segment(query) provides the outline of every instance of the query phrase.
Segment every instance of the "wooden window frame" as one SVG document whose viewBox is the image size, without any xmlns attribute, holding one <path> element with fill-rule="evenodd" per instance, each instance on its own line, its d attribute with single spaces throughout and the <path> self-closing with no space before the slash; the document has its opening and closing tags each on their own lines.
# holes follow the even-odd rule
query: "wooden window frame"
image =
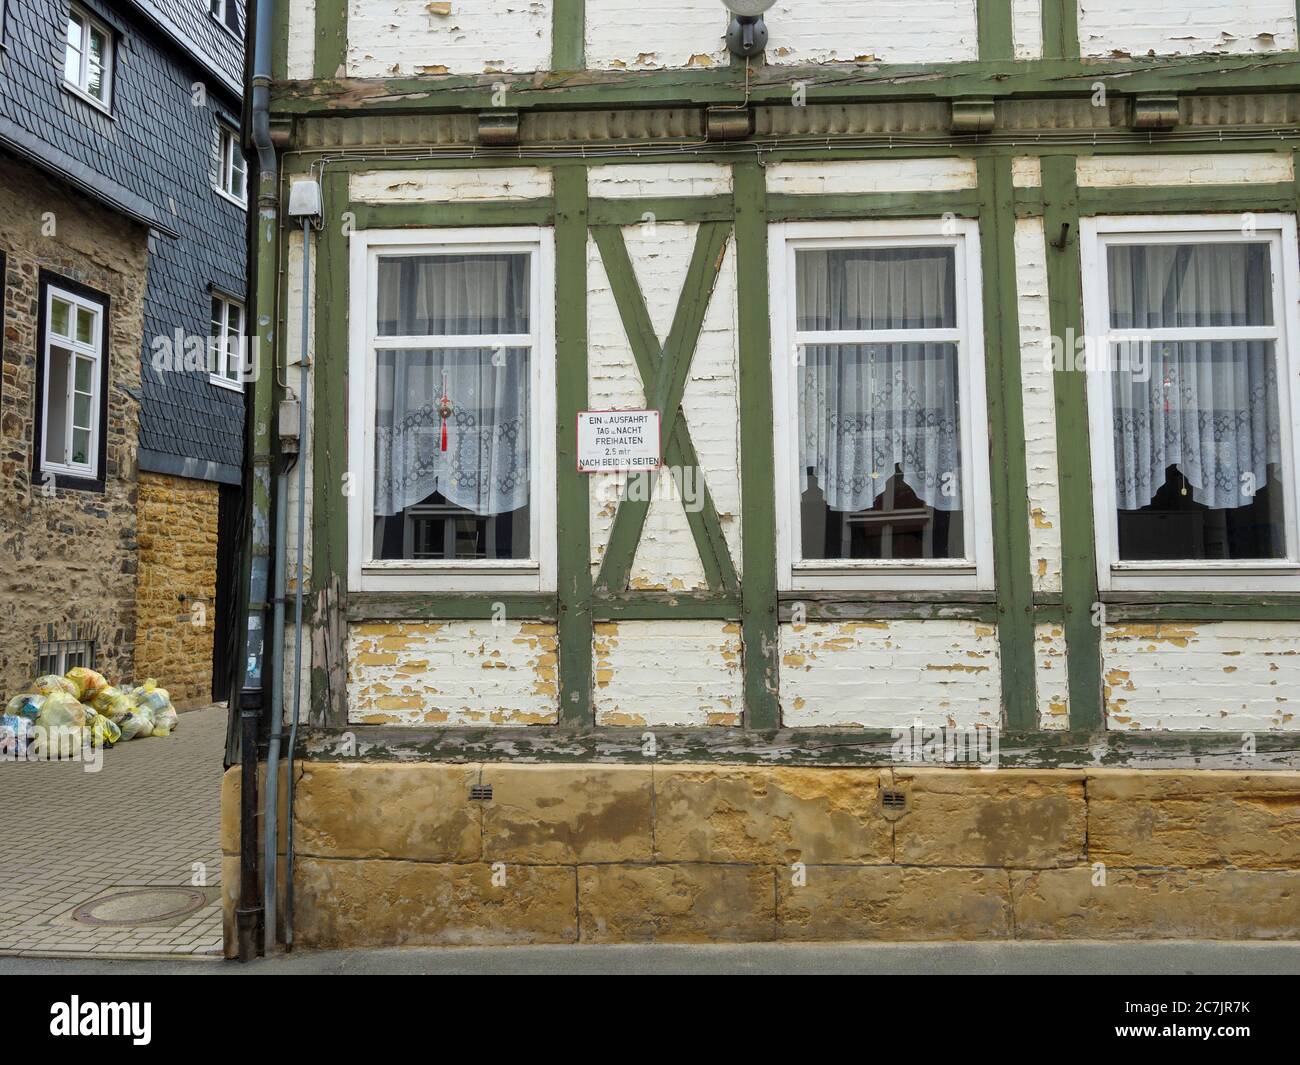
<svg viewBox="0 0 1300 1065">
<path fill-rule="evenodd" d="M 789 222 L 769 226 L 769 252 L 778 590 L 783 591 L 984 591 L 993 589 L 992 508 L 988 461 L 988 434 L 979 224 L 970 218 L 901 220 Z M 965 558 L 957 559 L 898 560 L 894 559 L 806 560 L 802 558 L 798 481 L 798 440 L 795 296 L 795 252 L 801 248 L 882 248 L 919 246 L 954 247 L 956 256 L 957 334 L 963 465 L 962 476 Z"/>
<path fill-rule="evenodd" d="M 555 274 L 553 230 L 549 227 L 528 227 L 362 230 L 350 233 L 348 468 L 354 476 L 354 489 L 348 496 L 348 587 L 363 591 L 466 592 L 550 592 L 556 589 L 556 407 L 554 297 Z M 530 254 L 530 352 L 531 438 L 530 559 L 518 560 L 376 560 L 373 556 L 374 439 L 376 320 L 378 305 L 378 260 L 381 255 L 447 254 L 458 252 L 526 252 Z M 383 337 L 382 346 L 400 346 L 404 338 Z"/>
<path fill-rule="evenodd" d="M 1098 586 L 1101 591 L 1300 591 L 1300 495 L 1297 491 L 1300 466 L 1300 436 L 1292 423 L 1300 409 L 1300 278 L 1295 215 L 1278 213 L 1255 213 L 1250 235 L 1243 234 L 1241 214 L 1095 216 L 1080 220 L 1085 335 L 1106 352 L 1111 338 L 1135 331 L 1110 329 L 1106 247 L 1111 243 L 1165 243 L 1262 241 L 1269 244 L 1273 290 L 1279 409 L 1283 463 L 1282 486 L 1287 558 L 1276 560 L 1208 560 L 1124 561 L 1120 559 L 1114 469 L 1111 384 L 1108 373 L 1090 364 L 1086 369 Z"/>
</svg>

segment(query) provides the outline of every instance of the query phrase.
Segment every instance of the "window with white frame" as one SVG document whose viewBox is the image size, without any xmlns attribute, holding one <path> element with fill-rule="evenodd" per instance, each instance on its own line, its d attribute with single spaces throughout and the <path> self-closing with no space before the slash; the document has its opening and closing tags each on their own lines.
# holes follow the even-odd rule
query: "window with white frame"
<svg viewBox="0 0 1300 1065">
<path fill-rule="evenodd" d="M 1247 590 L 1275 588 L 1298 579 L 1295 416 L 1300 355 L 1296 349 L 1297 249 L 1294 217 L 1260 214 L 1243 227 L 1242 216 L 1113 217 L 1084 220 L 1085 327 L 1091 346 L 1087 363 L 1100 587 L 1160 590 L 1177 586 Z"/>
<path fill-rule="evenodd" d="M 784 588 L 991 588 L 992 579 L 978 239 L 975 222 L 792 222 L 771 229 L 775 439 L 778 485 L 778 565 Z"/>
<path fill-rule="evenodd" d="M 109 27 L 78 6 L 72 5 L 68 13 L 64 71 L 64 82 L 79 94 L 107 109 L 110 105 L 112 85 L 114 50 L 114 35 Z"/>
<path fill-rule="evenodd" d="M 214 294 L 211 298 L 211 313 L 209 363 L 211 368 L 211 380 L 215 383 L 242 389 L 243 373 L 245 362 L 245 342 L 244 309 L 242 304 L 227 297 Z"/>
<path fill-rule="evenodd" d="M 361 490 L 352 500 L 352 573 L 360 588 L 412 588 L 412 574 L 427 573 L 443 588 L 545 589 L 554 586 L 554 417 L 550 232 L 531 228 L 503 230 L 368 231 L 354 234 L 350 425 L 358 427 L 350 444 L 351 467 L 361 473 Z"/>
<path fill-rule="evenodd" d="M 247 187 L 247 168 L 236 131 L 222 122 L 218 122 L 216 179 L 218 191 L 242 204 L 246 203 Z"/>
<path fill-rule="evenodd" d="M 239 31 L 237 0 L 209 0 L 210 8 L 210 14 L 229 31 L 237 35 Z"/>
<path fill-rule="evenodd" d="M 41 471 L 85 480 L 98 477 L 101 442 L 101 427 L 105 356 L 105 302 L 49 283 L 45 288 L 40 465 Z"/>
</svg>

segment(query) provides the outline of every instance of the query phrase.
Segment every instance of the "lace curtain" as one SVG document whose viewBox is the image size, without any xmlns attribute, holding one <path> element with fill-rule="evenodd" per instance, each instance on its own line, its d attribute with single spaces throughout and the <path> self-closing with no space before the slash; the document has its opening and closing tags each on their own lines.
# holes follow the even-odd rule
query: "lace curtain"
<svg viewBox="0 0 1300 1065">
<path fill-rule="evenodd" d="M 950 511 L 961 510 L 958 348 L 947 342 L 809 344 L 804 348 L 799 400 L 802 488 L 806 491 L 814 475 L 830 509 L 847 513 L 871 508 L 899 466 L 907 485 L 932 509 Z M 800 250 L 796 255 L 796 317 L 799 332 L 956 328 L 954 249 L 923 248 Z"/>
<path fill-rule="evenodd" d="M 378 332 L 382 336 L 464 336 L 465 347 L 380 349 L 376 352 L 375 515 L 391 516 L 437 492 L 456 505 L 480 515 L 506 514 L 530 502 L 529 349 L 475 344 L 476 338 L 528 334 L 528 255 L 490 254 L 480 255 L 384 257 L 379 264 Z M 444 392 L 451 408 L 445 420 L 446 451 L 443 447 L 444 418 L 440 409 Z"/>
<path fill-rule="evenodd" d="M 1148 343 L 1124 345 L 1113 357 L 1114 445 L 1118 508 L 1131 511 L 1147 506 L 1165 482 L 1167 468 L 1175 464 L 1193 491 L 1193 500 L 1211 508 L 1234 508 L 1247 504 L 1267 483 L 1267 464 L 1281 461 L 1275 342 L 1268 340 L 1152 340 Z M 1108 246 L 1110 324 L 1113 329 L 1222 328 L 1272 325 L 1272 288 L 1267 244 L 1231 243 L 1127 245 Z"/>
</svg>

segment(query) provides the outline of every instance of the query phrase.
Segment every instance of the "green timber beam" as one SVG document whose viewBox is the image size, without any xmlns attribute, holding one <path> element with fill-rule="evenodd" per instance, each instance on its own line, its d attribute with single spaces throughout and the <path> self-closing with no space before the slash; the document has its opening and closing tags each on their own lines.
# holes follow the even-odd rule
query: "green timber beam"
<svg viewBox="0 0 1300 1065">
<path fill-rule="evenodd" d="M 1295 52 L 1216 56 L 1011 60 L 909 65 L 865 64 L 754 67 L 748 74 L 744 66 L 646 71 L 606 71 L 506 73 L 365 79 L 337 78 L 327 65 L 343 58 L 339 48 L 328 54 L 320 48 L 328 27 L 318 22 L 317 78 L 275 85 L 271 99 L 274 114 L 338 114 L 364 111 L 429 113 L 488 110 L 497 86 L 504 86 L 514 110 L 698 107 L 721 104 L 790 105 L 790 82 L 804 81 L 809 103 L 882 102 L 983 98 L 1078 97 L 1091 95 L 1098 80 L 1118 93 L 1207 94 L 1295 91 L 1300 85 L 1300 59 Z"/>
<path fill-rule="evenodd" d="M 773 408 L 769 313 L 767 208 L 764 170 L 756 161 L 733 166 L 737 271 L 740 426 L 740 460 L 743 580 L 742 607 L 744 718 L 747 729 L 770 729 L 779 726 L 779 633 L 776 576 L 776 534 L 774 448 L 771 414 Z"/>
<path fill-rule="evenodd" d="M 1053 373 L 1061 527 L 1063 628 L 1068 656 L 1069 719 L 1073 730 L 1103 730 L 1099 616 L 1094 531 L 1090 442 L 1084 372 L 1066 368 Z M 1078 190 L 1076 178 L 1076 159 L 1072 154 L 1043 157 L 1042 178 L 1051 336 L 1063 339 L 1083 336 Z"/>
<path fill-rule="evenodd" d="M 577 417 L 588 405 L 587 308 L 587 181 L 585 165 L 556 166 L 555 171 L 555 313 L 556 335 L 557 550 L 559 673 L 559 723 L 570 727 L 590 725 L 593 720 L 592 691 L 592 635 L 589 506 L 589 478 L 577 472 Z"/>
<path fill-rule="evenodd" d="M 977 24 L 979 59 L 985 61 L 1010 60 L 1014 55 L 1012 24 L 1012 0 L 977 0 Z"/>
<path fill-rule="evenodd" d="M 1077 0 L 1041 0 L 1041 17 L 1043 44 L 1043 56 L 1045 60 L 1077 60 L 1080 54 Z"/>
<path fill-rule="evenodd" d="M 991 504 L 1004 727 L 1014 730 L 1032 729 L 1036 722 L 1032 584 L 1027 497 L 1027 471 L 1024 429 L 1014 233 L 1015 227 L 1010 156 L 989 156 L 978 161 L 979 190 L 984 209 L 979 218 L 989 442 Z"/>
<path fill-rule="evenodd" d="M 552 44 L 551 67 L 557 71 L 579 71 L 585 66 L 585 0 L 553 0 L 552 11 Z"/>
<path fill-rule="evenodd" d="M 313 71 L 314 79 L 333 79 L 343 77 L 346 68 L 348 8 L 348 0 L 315 0 L 315 45 Z M 288 8 L 288 0 L 281 0 L 281 7 Z"/>
</svg>

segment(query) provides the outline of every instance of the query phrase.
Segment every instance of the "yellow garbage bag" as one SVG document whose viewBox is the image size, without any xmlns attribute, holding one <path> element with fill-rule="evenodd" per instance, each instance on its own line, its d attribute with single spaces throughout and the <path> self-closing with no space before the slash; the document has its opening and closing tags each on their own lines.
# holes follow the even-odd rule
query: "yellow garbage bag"
<svg viewBox="0 0 1300 1065">
<path fill-rule="evenodd" d="M 87 739 L 94 747 L 112 746 L 118 742 L 122 735 L 120 727 L 107 717 L 92 710 L 88 712 L 85 733 Z"/>
<path fill-rule="evenodd" d="M 110 685 L 101 689 L 94 697 L 91 704 L 96 712 L 117 723 L 133 709 L 135 702 L 129 694 L 116 687 Z"/>
<path fill-rule="evenodd" d="M 75 697 L 62 692 L 55 692 L 46 696 L 36 721 L 37 725 L 49 729 L 67 727 L 83 727 L 86 723 L 86 709 Z"/>
<path fill-rule="evenodd" d="M 89 703 L 100 690 L 107 686 L 107 681 L 101 674 L 87 667 L 75 667 L 65 674 L 67 680 L 71 682 L 76 688 L 75 693 L 80 701 Z"/>
<path fill-rule="evenodd" d="M 73 682 L 62 676 L 52 674 L 39 677 L 30 687 L 31 692 L 40 695 L 47 695 L 58 691 L 78 697 L 80 693 L 78 687 Z"/>
</svg>

